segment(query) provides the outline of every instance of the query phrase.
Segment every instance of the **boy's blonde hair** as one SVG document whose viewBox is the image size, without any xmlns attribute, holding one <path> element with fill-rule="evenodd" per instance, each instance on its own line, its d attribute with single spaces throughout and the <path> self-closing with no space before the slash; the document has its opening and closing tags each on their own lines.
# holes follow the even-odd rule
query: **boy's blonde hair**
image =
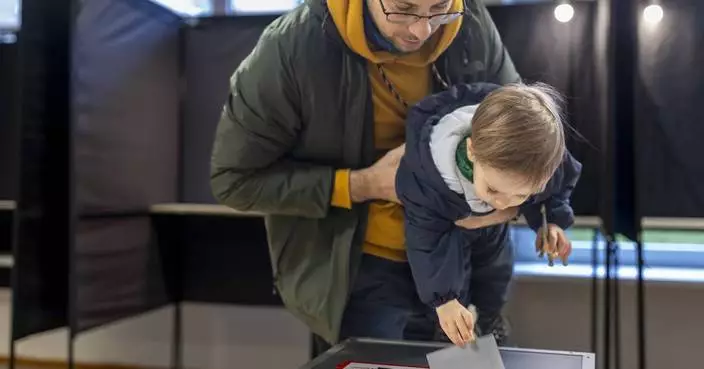
<svg viewBox="0 0 704 369">
<path fill-rule="evenodd" d="M 502 87 L 492 92 L 478 107 L 473 118 L 471 139 L 473 155 L 477 162 L 495 169 L 505 171 L 525 177 L 531 185 L 538 186 L 548 181 L 562 162 L 566 149 L 563 117 L 561 107 L 562 97 L 555 89 L 545 83 L 527 84 L 513 84 Z"/>
</svg>

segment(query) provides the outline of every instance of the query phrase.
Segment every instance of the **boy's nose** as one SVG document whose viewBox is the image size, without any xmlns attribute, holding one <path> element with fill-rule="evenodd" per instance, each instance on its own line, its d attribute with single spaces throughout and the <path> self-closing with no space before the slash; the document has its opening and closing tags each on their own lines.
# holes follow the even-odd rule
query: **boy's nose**
<svg viewBox="0 0 704 369">
<path fill-rule="evenodd" d="M 498 210 L 504 210 L 508 207 L 507 204 L 509 203 L 503 199 L 494 199 L 494 208 Z"/>
</svg>

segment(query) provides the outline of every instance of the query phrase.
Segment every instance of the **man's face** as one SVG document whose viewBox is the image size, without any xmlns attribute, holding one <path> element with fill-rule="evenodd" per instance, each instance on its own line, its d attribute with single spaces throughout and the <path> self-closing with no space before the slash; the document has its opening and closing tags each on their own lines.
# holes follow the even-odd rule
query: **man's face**
<svg viewBox="0 0 704 369">
<path fill-rule="evenodd" d="M 431 25 L 427 17 L 415 21 L 412 16 L 408 17 L 400 14 L 427 16 L 449 13 L 453 0 L 367 0 L 373 19 L 383 36 L 395 45 L 397 49 L 403 52 L 413 52 L 419 50 L 428 39 L 439 29 L 441 25 Z M 388 13 L 397 13 L 391 16 L 394 21 L 389 21 Z"/>
</svg>

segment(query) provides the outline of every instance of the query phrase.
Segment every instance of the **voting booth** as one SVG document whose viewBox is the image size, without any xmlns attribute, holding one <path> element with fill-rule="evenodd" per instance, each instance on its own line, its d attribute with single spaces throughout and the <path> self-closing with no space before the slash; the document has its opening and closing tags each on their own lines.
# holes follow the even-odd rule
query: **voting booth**
<svg viewBox="0 0 704 369">
<path fill-rule="evenodd" d="M 429 368 L 428 355 L 441 355 L 443 350 L 462 350 L 456 347 L 449 347 L 443 344 L 435 343 L 400 341 L 369 339 L 351 339 L 332 348 L 300 369 L 398 369 Z M 595 355 L 589 353 L 512 348 L 499 348 L 502 366 L 485 366 L 490 364 L 480 364 L 468 361 L 464 367 L 450 366 L 452 363 L 449 359 L 444 366 L 441 362 L 437 368 L 433 365 L 432 369 L 596 369 Z"/>
<path fill-rule="evenodd" d="M 231 9 L 221 14 L 183 15 L 149 0 L 95 0 L 86 2 L 25 0 L 24 28 L 17 51 L 3 47 L 0 62 L 9 63 L 17 55 L 23 67 L 13 84 L 21 87 L 21 102 L 6 104 L 7 89 L 0 104 L 3 122 L 18 122 L 0 127 L 0 174 L 20 172 L 21 184 L 0 181 L 0 200 L 18 200 L 18 235 L 14 251 L 12 344 L 31 335 L 68 326 L 71 344 L 81 333 L 167 305 L 174 305 L 174 367 L 180 367 L 181 317 L 179 307 L 182 301 L 277 306 L 281 303 L 273 290 L 262 220 L 257 218 L 238 218 L 217 209 L 208 186 L 208 164 L 214 129 L 227 94 L 230 74 L 255 45 L 260 33 L 277 15 L 243 15 Z M 704 125 L 698 124 L 698 105 L 686 103 L 702 95 L 702 87 L 687 82 L 701 80 L 704 69 L 693 67 L 677 57 L 681 54 L 701 57 L 701 40 L 684 36 L 701 21 L 700 0 L 677 0 L 685 11 L 677 17 L 678 26 L 640 43 L 639 60 L 631 57 L 637 50 L 626 50 L 614 57 L 605 51 L 603 39 L 612 34 L 625 35 L 608 43 L 630 45 L 637 35 L 632 24 L 608 21 L 608 13 L 630 15 L 614 5 L 629 1 L 576 2 L 574 20 L 564 24 L 553 21 L 554 3 L 490 7 L 491 15 L 521 75 L 528 81 L 543 80 L 568 95 L 567 112 L 571 123 L 587 140 L 570 135 L 568 147 L 585 167 L 572 203 L 578 215 L 607 216 L 599 211 L 608 194 L 622 189 L 640 209 L 638 216 L 703 217 L 704 191 L 702 166 L 683 158 L 702 157 L 704 146 L 699 143 Z M 426 354 L 444 347 L 430 344 L 355 340 L 338 345 L 305 367 L 310 368 L 335 368 L 346 360 L 379 360 L 390 365 L 426 366 Z M 501 348 L 501 356 L 507 369 L 520 368 L 593 369 L 594 356 L 587 354 Z M 646 191 L 599 186 L 602 181 L 625 183 L 603 175 L 600 163 L 614 161 L 616 149 L 646 158 L 637 162 L 623 161 L 619 166 L 635 168 L 633 175 Z M 613 123 L 625 110 L 635 110 L 639 127 L 613 134 Z M 612 137 L 632 137 L 642 145 L 616 145 Z M 616 71 L 615 62 L 643 75 L 638 79 Z M 609 87 L 616 84 L 632 87 L 619 95 Z M 11 156 L 22 156 L 22 168 L 15 168 Z M 618 112 L 607 111 L 602 105 L 621 106 Z M 666 41 L 676 52 L 662 53 Z M 625 104 L 617 104 L 616 95 L 625 96 Z M 241 259 L 243 249 L 256 253 Z M 8 219 L 3 228 L 16 226 Z M 647 193 L 669 194 L 654 197 Z"/>
</svg>

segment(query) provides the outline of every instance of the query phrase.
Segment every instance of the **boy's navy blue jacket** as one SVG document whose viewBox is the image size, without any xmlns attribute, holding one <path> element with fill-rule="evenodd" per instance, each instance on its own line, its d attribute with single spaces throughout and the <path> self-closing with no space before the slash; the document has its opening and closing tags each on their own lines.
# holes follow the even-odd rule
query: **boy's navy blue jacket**
<svg viewBox="0 0 704 369">
<path fill-rule="evenodd" d="M 473 232 L 456 226 L 454 222 L 471 214 L 471 209 L 463 196 L 451 190 L 443 180 L 432 158 L 429 142 L 432 128 L 444 116 L 462 106 L 479 104 L 490 92 L 501 86 L 481 83 L 483 84 L 457 85 L 446 91 L 428 97 L 413 107 L 407 117 L 405 154 L 400 163 L 396 178 L 396 192 L 405 209 L 405 234 L 407 253 L 420 299 L 433 308 L 458 297 L 466 281 L 463 250 L 467 242 L 464 232 Z M 537 231 L 542 225 L 541 205 L 546 204 L 547 221 L 566 229 L 573 224 L 574 216 L 570 203 L 570 196 L 581 174 L 581 165 L 567 152 L 563 161 L 542 193 L 532 196 L 519 209 L 531 228 Z"/>
</svg>

